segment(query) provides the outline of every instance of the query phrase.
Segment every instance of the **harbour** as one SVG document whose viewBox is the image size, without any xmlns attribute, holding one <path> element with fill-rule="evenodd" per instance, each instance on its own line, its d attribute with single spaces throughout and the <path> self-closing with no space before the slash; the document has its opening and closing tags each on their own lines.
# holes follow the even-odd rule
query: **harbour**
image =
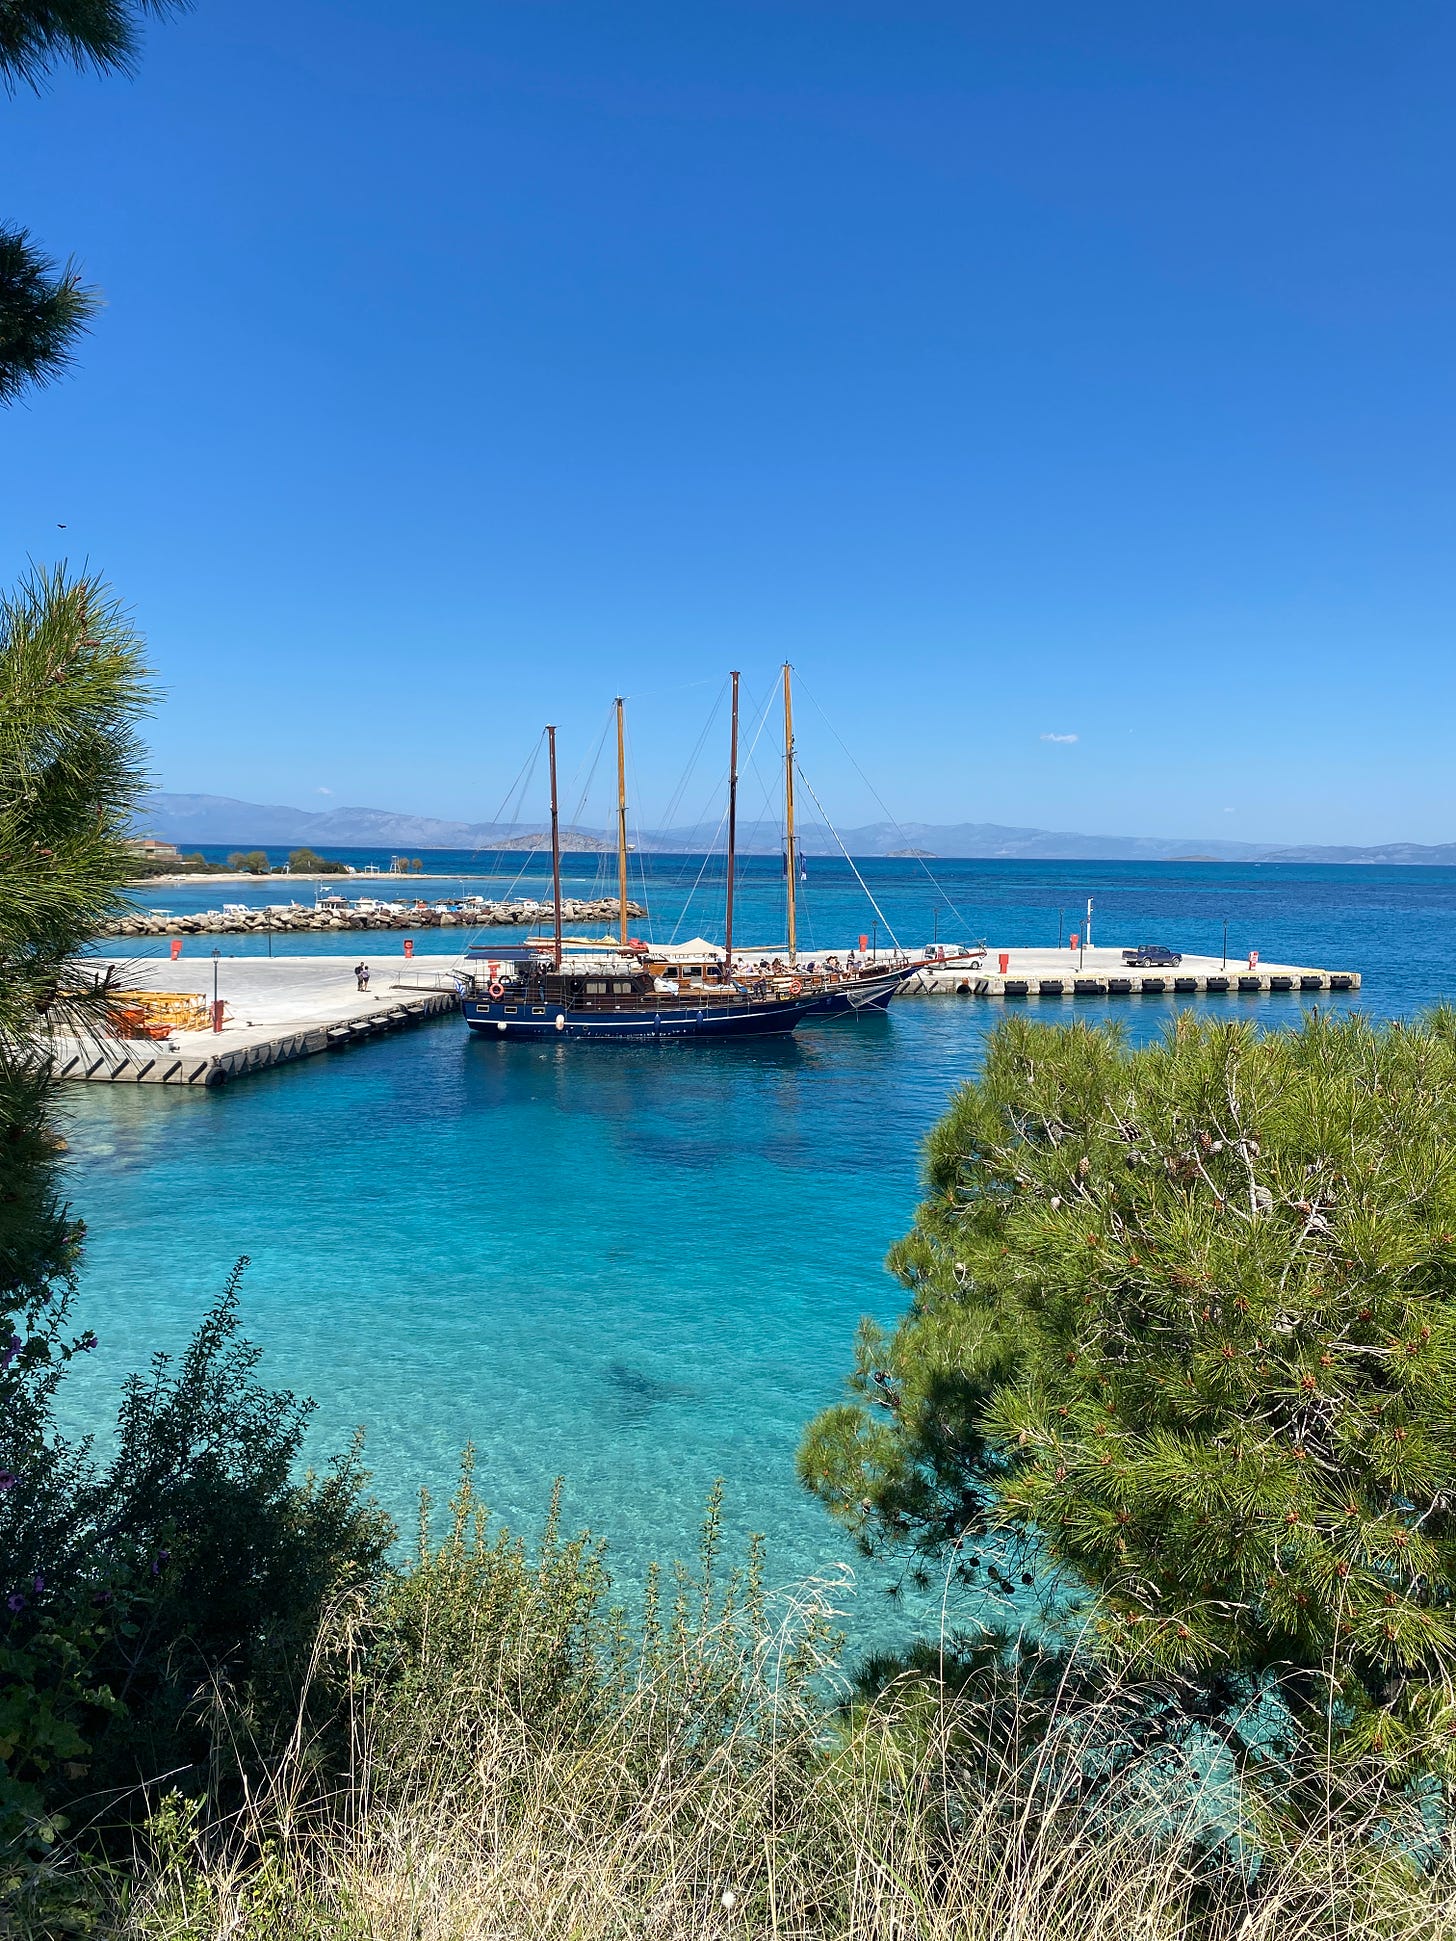
<svg viewBox="0 0 1456 1941">
<path fill-rule="evenodd" d="M 93 967 L 138 1000 L 138 1035 L 55 1041 L 57 1075 L 72 1081 L 210 1089 L 296 1061 L 360 1045 L 460 1010 L 459 983 L 479 965 L 460 955 L 372 959 L 369 989 L 363 992 L 343 955 L 220 956 L 185 960 L 98 960 Z M 1176 967 L 1133 969 L 1125 965 L 1123 947 L 1103 946 L 1077 951 L 1008 947 L 930 957 L 936 944 L 914 951 L 865 949 L 861 958 L 867 969 L 921 964 L 899 987 L 901 998 L 954 997 L 997 1000 L 1251 998 L 1283 995 L 1352 994 L 1361 988 L 1361 973 L 1281 963 L 1233 964 L 1216 956 L 1185 955 Z M 224 1010 L 219 1028 L 175 1029 L 147 1037 L 146 1000 L 174 994 L 209 1009 L 215 987 Z M 611 938 L 599 939 L 599 960 L 609 962 L 616 947 Z M 751 969 L 747 952 L 734 963 L 741 977 Z"/>
<path fill-rule="evenodd" d="M 891 1322 L 904 1297 L 878 1263 L 910 1223 L 920 1189 L 921 1145 L 954 1089 L 979 1071 L 986 1035 L 1006 1012 L 1065 1022 L 1117 1020 L 1133 1044 L 1155 1041 L 1181 1013 L 1284 1027 L 1308 1007 L 1406 1017 L 1456 992 L 1444 939 L 1456 914 L 1456 876 L 1436 871 L 937 860 L 936 879 L 965 922 L 943 911 L 939 941 L 987 934 L 984 993 L 957 993 L 948 963 L 923 1001 L 907 989 L 884 1019 L 805 1026 L 783 1042 L 609 1049 L 471 1041 L 457 1012 L 352 1037 L 340 1050 L 252 1068 L 220 1086 L 118 1081 L 68 1085 L 65 1109 L 76 1211 L 89 1225 L 88 1317 L 103 1343 L 78 1375 L 76 1430 L 97 1425 L 138 1335 L 176 1352 L 239 1252 L 249 1253 L 248 1329 L 267 1344 L 271 1378 L 319 1398 L 307 1454 L 320 1462 L 364 1420 L 380 1494 L 402 1518 L 473 1436 L 499 1512 L 529 1530 L 557 1474 L 567 1474 L 566 1514 L 607 1528 L 624 1574 L 693 1541 L 700 1504 L 716 1476 L 728 1478 L 733 1528 L 773 1531 L 776 1582 L 826 1567 L 823 1520 L 793 1483 L 792 1455 L 805 1418 L 834 1396 L 859 1316 Z M 410 1003 L 394 980 L 451 977 L 467 933 L 428 932 L 408 966 L 398 937 L 338 934 L 277 940 L 271 966 L 263 936 L 220 939 L 219 992 L 265 1039 Z M 1243 991 L 1161 992 L 1076 993 L 1077 957 L 1056 943 L 1058 906 L 1079 909 L 1092 891 L 1104 939 L 1185 945 L 1177 975 L 1221 975 L 1222 922 L 1230 920 L 1229 973 L 1259 947 L 1261 975 L 1286 965 L 1359 968 L 1359 989 Z M 858 942 L 861 893 L 847 865 L 812 859 L 799 906 L 805 955 Z M 926 875 L 914 860 L 859 862 L 878 904 L 907 948 L 931 941 Z M 211 950 L 171 963 L 162 938 L 107 955 L 126 979 L 212 996 Z M 782 945 L 783 878 L 776 857 L 740 861 L 742 937 Z M 645 882 L 662 934 L 698 928 L 694 867 L 648 857 Z M 238 1009 L 297 965 L 319 1008 Z M 726 1291 L 705 1301 L 697 1273 L 707 1234 L 733 1252 Z M 1012 976 L 1062 978 L 1063 996 L 997 997 L 999 939 Z M 866 1587 L 853 1602 L 856 1636 L 891 1639 L 894 1615 Z M 565 891 L 586 895 L 598 862 L 571 859 Z M 358 996 L 351 968 L 374 946 L 370 995 Z M 1081 968 L 1115 976 L 1099 942 Z"/>
</svg>

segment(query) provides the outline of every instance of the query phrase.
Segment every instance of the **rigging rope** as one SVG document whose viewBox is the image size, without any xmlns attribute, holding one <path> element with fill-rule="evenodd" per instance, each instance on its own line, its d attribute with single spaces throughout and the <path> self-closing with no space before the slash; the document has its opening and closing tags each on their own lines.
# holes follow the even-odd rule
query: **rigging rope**
<svg viewBox="0 0 1456 1941">
<path fill-rule="evenodd" d="M 834 838 L 866 896 L 898 951 L 902 948 L 897 936 L 877 902 L 825 811 L 802 768 L 802 764 L 796 761 L 796 769 L 800 779 L 818 808 L 830 833 Z"/>
<path fill-rule="evenodd" d="M 799 690 L 808 696 L 821 720 L 839 745 L 853 768 L 907 848 L 912 847 L 904 830 L 888 808 L 823 710 L 816 697 L 800 677 Z M 927 878 L 955 917 L 970 933 L 971 927 L 968 920 L 953 902 L 928 866 L 923 857 L 916 857 Z"/>
<path fill-rule="evenodd" d="M 533 777 L 545 740 L 544 730 L 537 738 L 526 761 L 512 783 L 501 803 L 496 819 L 498 823 L 505 819 L 505 811 L 513 799 L 519 795 L 516 814 Z M 521 869 L 507 889 L 504 901 L 508 901 L 529 864 L 529 860 Z M 469 949 L 479 937 L 484 926 L 477 925 L 466 940 L 465 949 Z M 479 848 L 472 852 L 473 858 L 483 853 Z M 464 890 L 464 879 L 460 878 L 462 895 Z"/>
</svg>

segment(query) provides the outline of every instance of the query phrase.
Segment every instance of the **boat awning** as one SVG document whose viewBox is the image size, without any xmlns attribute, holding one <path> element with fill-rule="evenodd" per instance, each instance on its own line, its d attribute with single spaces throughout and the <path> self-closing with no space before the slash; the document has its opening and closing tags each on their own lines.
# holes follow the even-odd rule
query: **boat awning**
<svg viewBox="0 0 1456 1941">
<path fill-rule="evenodd" d="M 723 946 L 698 938 L 679 944 L 648 945 L 648 955 L 671 962 L 719 962 L 723 956 Z"/>
<path fill-rule="evenodd" d="M 464 954 L 468 961 L 507 963 L 534 961 L 542 955 L 551 955 L 554 947 L 549 939 L 544 941 L 474 943 L 468 946 Z"/>
</svg>

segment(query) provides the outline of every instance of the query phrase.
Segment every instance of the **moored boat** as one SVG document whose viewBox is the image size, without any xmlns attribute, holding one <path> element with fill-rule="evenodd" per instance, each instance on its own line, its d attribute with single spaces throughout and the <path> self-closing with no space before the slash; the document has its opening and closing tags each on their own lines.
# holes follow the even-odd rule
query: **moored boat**
<svg viewBox="0 0 1456 1941">
<path fill-rule="evenodd" d="M 730 674 L 731 730 L 728 788 L 724 942 L 720 947 L 700 938 L 682 946 L 654 946 L 629 934 L 627 807 L 623 700 L 616 699 L 617 763 L 618 938 L 563 938 L 555 726 L 546 729 L 550 789 L 553 935 L 507 949 L 495 944 L 472 945 L 457 981 L 463 1014 L 472 1033 L 510 1038 L 589 1037 L 603 1042 L 783 1035 L 804 1021 L 881 1013 L 922 964 L 898 953 L 891 965 L 833 955 L 801 963 L 797 947 L 797 884 L 801 870 L 796 843 L 791 671 L 786 663 L 783 670 L 787 941 L 782 954 L 735 953 L 733 936 L 739 729 L 737 671 Z"/>
<path fill-rule="evenodd" d="M 780 1035 L 791 1032 L 820 1002 L 818 993 L 767 986 L 760 990 L 729 980 L 690 983 L 668 980 L 647 957 L 576 963 L 557 961 L 554 945 L 534 942 L 516 946 L 478 945 L 466 954 L 469 962 L 485 965 L 485 976 L 475 969 L 460 976 L 462 1010 L 468 1026 L 477 1033 L 516 1038 L 570 1038 L 614 1042 Z"/>
</svg>

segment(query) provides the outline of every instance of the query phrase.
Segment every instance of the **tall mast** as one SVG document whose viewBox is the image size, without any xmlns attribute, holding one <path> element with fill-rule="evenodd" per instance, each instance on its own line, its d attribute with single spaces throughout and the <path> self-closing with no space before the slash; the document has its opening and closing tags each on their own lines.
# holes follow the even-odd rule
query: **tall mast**
<svg viewBox="0 0 1456 1941">
<path fill-rule="evenodd" d="M 556 751 L 556 727 L 550 724 L 547 729 L 549 757 L 550 799 L 554 924 L 554 967 L 559 973 L 563 960 L 560 867 L 560 846 Z"/>
<path fill-rule="evenodd" d="M 725 977 L 732 982 L 733 911 L 736 846 L 736 799 L 738 776 L 738 709 L 739 671 L 731 671 L 731 727 L 728 814 L 726 906 L 725 923 Z"/>
<path fill-rule="evenodd" d="M 785 794 L 787 885 L 786 908 L 788 961 L 792 967 L 796 962 L 796 910 L 797 864 L 795 826 L 794 775 L 795 746 L 793 733 L 790 664 L 786 662 L 783 667 Z"/>
<path fill-rule="evenodd" d="M 628 943 L 628 868 L 627 813 L 624 726 L 624 699 L 618 696 L 615 703 L 616 713 L 618 783 L 618 839 L 620 943 L 624 946 Z"/>
</svg>

